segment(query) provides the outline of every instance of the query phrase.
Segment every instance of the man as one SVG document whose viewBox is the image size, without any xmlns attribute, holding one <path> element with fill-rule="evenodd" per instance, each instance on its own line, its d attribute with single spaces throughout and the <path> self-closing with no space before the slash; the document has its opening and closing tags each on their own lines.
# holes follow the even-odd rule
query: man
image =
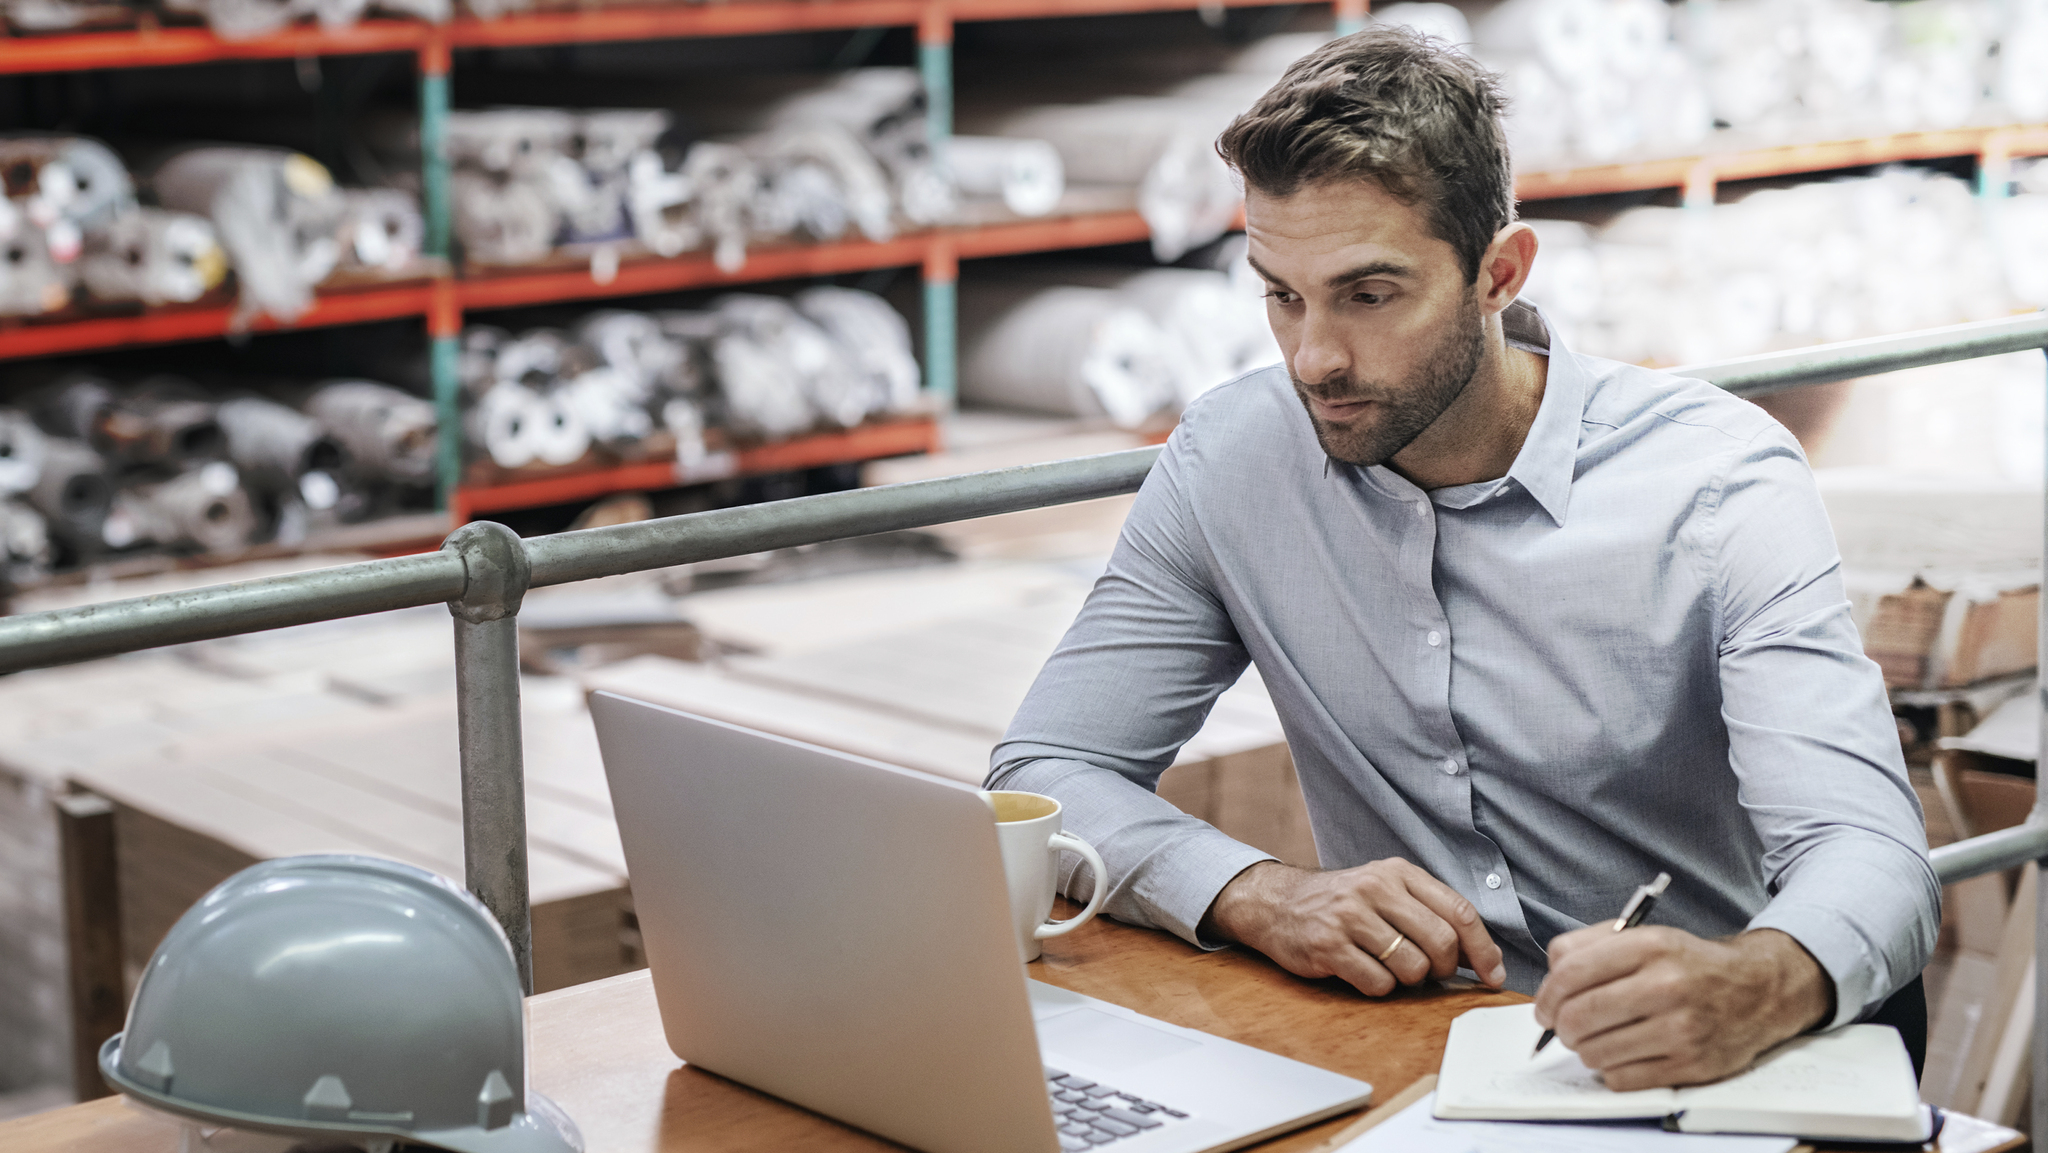
<svg viewBox="0 0 2048 1153">
<path fill-rule="evenodd" d="M 1444 45 L 1385 26 L 1335 41 L 1296 64 L 1218 143 L 1246 184 L 1249 250 L 1286 363 L 1246 375 L 1191 404 L 1138 497 L 1108 569 L 994 752 L 990 786 L 1054 794 L 1109 865 L 1107 913 L 1212 947 L 1241 942 L 1303 977 L 1339 976 L 1371 996 L 1466 969 L 1488 984 L 1537 993 L 1537 1017 L 1619 1090 L 1714 1080 L 1796 1033 L 1867 1018 L 1916 978 L 1934 944 L 1939 894 L 1878 671 L 1863 655 L 1841 587 L 1830 529 L 1797 442 L 1758 408 L 1703 383 L 1570 353 L 1516 297 L 1537 254 L 1532 230 L 1516 222 L 1495 78 Z M 1290 868 L 1159 801 L 1152 786 L 1247 662 L 1256 664 L 1287 731 L 1325 871 Z M 1628 894 L 1663 869 L 1676 877 L 1648 927 L 1609 932 Z M 1068 872 L 1070 893 L 1102 882 Z"/>
</svg>

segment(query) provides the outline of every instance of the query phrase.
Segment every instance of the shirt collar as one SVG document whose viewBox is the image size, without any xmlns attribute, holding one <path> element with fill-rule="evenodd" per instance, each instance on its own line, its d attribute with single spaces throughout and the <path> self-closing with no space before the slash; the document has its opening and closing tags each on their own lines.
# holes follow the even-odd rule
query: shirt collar
<svg viewBox="0 0 2048 1153">
<path fill-rule="evenodd" d="M 1503 329 L 1509 345 L 1548 356 L 1544 395 L 1537 414 L 1507 476 L 1529 493 L 1560 527 L 1564 524 L 1574 475 L 1587 387 L 1585 368 L 1548 326 L 1537 307 L 1519 300 L 1503 312 Z"/>
<path fill-rule="evenodd" d="M 1550 328 L 1535 305 L 1518 300 L 1501 313 L 1506 344 L 1548 357 L 1544 395 L 1537 414 L 1512 465 L 1504 477 L 1425 492 L 1384 464 L 1361 470 L 1370 483 L 1394 499 L 1407 501 L 1420 496 L 1446 508 L 1466 508 L 1492 498 L 1511 481 L 1529 493 L 1560 528 L 1564 524 L 1573 480 L 1588 381 L 1585 368 Z"/>
</svg>

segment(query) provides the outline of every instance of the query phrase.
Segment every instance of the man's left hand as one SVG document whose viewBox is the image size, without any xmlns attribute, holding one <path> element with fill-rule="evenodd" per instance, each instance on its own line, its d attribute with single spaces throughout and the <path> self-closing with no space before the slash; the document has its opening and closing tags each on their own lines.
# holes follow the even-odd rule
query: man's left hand
<svg viewBox="0 0 2048 1153">
<path fill-rule="evenodd" d="M 1765 1049 L 1831 1019 L 1833 1009 L 1833 983 L 1812 956 L 1790 936 L 1774 929 L 1755 930 L 1715 942 L 1669 927 L 1643 927 L 1616 933 L 1607 922 L 1553 938 L 1549 948 L 1550 970 L 1536 997 L 1536 1018 L 1618 1091 L 1709 1082 L 1740 1071 Z"/>
</svg>

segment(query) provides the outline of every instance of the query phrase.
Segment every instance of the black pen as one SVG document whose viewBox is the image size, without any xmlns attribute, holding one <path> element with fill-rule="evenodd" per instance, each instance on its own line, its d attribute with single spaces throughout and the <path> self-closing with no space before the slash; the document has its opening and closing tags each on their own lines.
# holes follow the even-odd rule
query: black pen
<svg viewBox="0 0 2048 1153">
<path fill-rule="evenodd" d="M 1660 872 L 1653 881 L 1637 889 L 1613 924 L 1613 931 L 1618 932 L 1638 926 L 1650 912 L 1657 900 L 1666 890 L 1672 879 L 1668 873 Z M 1532 1058 L 1541 1052 L 1555 1036 L 1554 1029 L 1545 1029 L 1532 1052 Z"/>
</svg>

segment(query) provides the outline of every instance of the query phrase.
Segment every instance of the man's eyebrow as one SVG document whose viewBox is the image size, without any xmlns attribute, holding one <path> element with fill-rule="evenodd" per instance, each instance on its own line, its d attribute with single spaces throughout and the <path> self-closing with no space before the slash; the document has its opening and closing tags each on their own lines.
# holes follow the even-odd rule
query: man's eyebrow
<svg viewBox="0 0 2048 1153">
<path fill-rule="evenodd" d="M 1287 286 L 1282 280 L 1268 271 L 1255 259 L 1247 254 L 1246 262 L 1251 267 L 1262 277 L 1270 283 L 1285 290 Z"/>
<path fill-rule="evenodd" d="M 1339 288 L 1375 276 L 1388 276 L 1404 278 L 1413 277 L 1414 271 L 1411 267 L 1389 260 L 1378 260 L 1357 266 L 1334 275 L 1326 280 L 1326 287 Z"/>
</svg>

